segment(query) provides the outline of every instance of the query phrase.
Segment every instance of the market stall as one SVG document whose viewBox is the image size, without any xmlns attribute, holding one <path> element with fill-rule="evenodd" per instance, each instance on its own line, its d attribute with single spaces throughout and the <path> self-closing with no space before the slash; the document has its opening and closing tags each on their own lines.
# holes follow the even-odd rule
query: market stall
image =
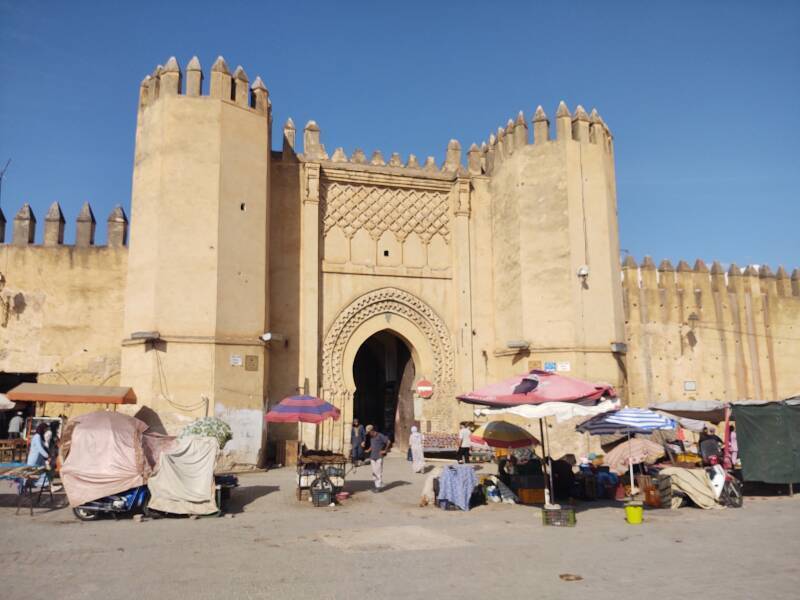
<svg viewBox="0 0 800 600">
<path fill-rule="evenodd" d="M 297 458 L 297 485 L 296 494 L 297 500 L 302 500 L 304 492 L 308 492 L 315 506 L 329 505 L 339 491 L 344 487 L 347 459 L 343 454 L 320 450 L 303 450 Z M 328 419 L 338 420 L 340 416 L 339 409 L 319 398 L 304 395 L 286 397 L 265 415 L 265 421 L 273 423 L 305 423 L 318 424 Z"/>
</svg>

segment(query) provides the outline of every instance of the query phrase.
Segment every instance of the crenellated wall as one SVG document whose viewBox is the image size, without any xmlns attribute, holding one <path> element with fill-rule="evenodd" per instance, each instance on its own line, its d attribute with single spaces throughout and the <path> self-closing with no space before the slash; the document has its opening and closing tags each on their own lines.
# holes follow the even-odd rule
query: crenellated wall
<svg viewBox="0 0 800 600">
<path fill-rule="evenodd" d="M 454 431 L 459 420 L 472 418 L 472 407 L 456 403 L 455 395 L 534 368 L 554 368 L 567 375 L 612 383 L 633 405 L 686 398 L 779 398 L 800 392 L 800 273 L 714 266 L 627 261 L 620 266 L 613 136 L 597 111 L 559 104 L 552 123 L 540 105 L 529 121 L 522 112 L 463 154 L 460 142 L 449 140 L 442 161 L 357 149 L 348 157 L 341 147 L 328 154 L 316 121 L 307 122 L 300 139 L 291 118 L 282 129 L 282 149 L 272 150 L 271 100 L 263 82 L 217 58 L 206 79 L 196 56 L 183 69 L 173 56 L 140 84 L 133 179 L 130 251 L 127 216 L 118 206 L 108 218 L 107 246 L 95 246 L 96 219 L 88 203 L 77 217 L 74 246 L 64 245 L 66 222 L 57 202 L 50 207 L 38 235 L 35 215 L 27 204 L 15 216 L 6 242 L 6 219 L 0 211 L 0 372 L 37 373 L 40 381 L 132 385 L 149 423 L 174 433 L 195 417 L 214 414 L 232 423 L 234 440 L 227 449 L 230 462 L 256 463 L 267 441 L 296 438 L 296 426 L 264 426 L 263 410 L 299 391 L 322 396 L 342 409 L 342 420 L 303 432 L 303 439 L 340 448 L 353 413 L 355 356 L 362 345 L 393 333 L 407 345 L 414 367 L 394 376 L 406 401 L 402 423 L 419 420 L 424 431 Z M 412 397 L 416 380 L 432 382 L 432 398 Z"/>
<path fill-rule="evenodd" d="M 283 256 L 271 266 L 273 308 L 281 306 L 293 316 L 285 320 L 277 311 L 273 320 L 291 331 L 299 321 L 297 363 L 286 349 L 272 349 L 271 355 L 280 365 L 270 382 L 282 395 L 302 389 L 318 390 L 343 410 L 345 424 L 351 416 L 352 348 L 340 340 L 343 334 L 358 340 L 372 327 L 386 327 L 407 341 L 415 358 L 416 377 L 433 380 L 436 393 L 417 415 L 427 430 L 451 430 L 462 418 L 471 418 L 471 409 L 451 401 L 455 394 L 551 361 L 567 366 L 573 375 L 625 385 L 611 344 L 624 340 L 613 173 L 613 151 L 610 133 L 595 110 L 589 115 L 580 105 L 572 115 L 563 102 L 558 109 L 555 135 L 551 137 L 549 120 L 540 106 L 532 119 L 533 140 L 523 112 L 482 145 L 472 144 L 464 159 L 459 141 L 449 141 L 441 166 L 430 156 L 421 164 L 413 153 L 405 160 L 396 153 L 354 151 L 349 157 L 341 147 L 329 155 L 321 139 L 320 127 L 312 120 L 303 129 L 301 153 L 294 124 L 290 118 L 283 128 L 283 149 L 273 162 L 272 195 L 284 226 L 274 232 L 273 249 L 300 253 L 298 282 Z M 373 302 L 386 308 L 385 322 L 346 323 L 372 311 Z M 411 341 L 420 330 L 427 331 L 427 340 Z M 578 276 L 578 268 L 589 266 L 589 278 Z M 444 327 L 446 343 L 432 332 Z"/>
<path fill-rule="evenodd" d="M 107 246 L 95 246 L 96 221 L 90 204 L 84 204 L 77 219 L 74 245 L 64 245 L 65 220 L 58 203 L 53 203 L 46 216 L 40 244 L 35 244 L 37 219 L 29 205 L 23 205 L 13 220 L 12 243 L 0 245 L 0 373 L 37 373 L 39 382 L 118 385 L 120 374 L 120 346 L 125 299 L 125 282 L 128 255 L 127 240 L 128 220 L 122 208 L 117 206 L 107 219 Z M 52 414 L 72 414 L 82 407 L 58 405 L 47 409 Z M 0 212 L 0 240 L 5 240 L 5 219 Z"/>
<path fill-rule="evenodd" d="M 795 269 L 790 277 L 782 266 L 775 274 L 767 266 L 740 268 L 733 263 L 726 271 L 717 261 L 709 269 L 703 261 L 697 260 L 693 267 L 681 260 L 675 268 L 667 259 L 657 266 L 649 256 L 639 265 L 628 255 L 623 266 L 623 286 L 625 298 L 626 332 L 628 346 L 627 367 L 631 404 L 643 406 L 658 401 L 693 399 L 715 399 L 724 400 L 747 399 L 770 400 L 787 398 L 800 392 L 800 287 L 800 270 Z"/>
</svg>

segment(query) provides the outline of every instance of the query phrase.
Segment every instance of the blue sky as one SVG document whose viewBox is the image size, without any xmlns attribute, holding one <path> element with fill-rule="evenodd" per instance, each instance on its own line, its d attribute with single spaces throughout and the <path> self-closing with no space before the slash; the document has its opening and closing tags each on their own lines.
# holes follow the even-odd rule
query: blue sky
<svg viewBox="0 0 800 600">
<path fill-rule="evenodd" d="M 467 146 L 480 141 L 522 108 L 529 119 L 538 103 L 552 116 L 559 101 L 598 108 L 615 135 L 621 245 L 636 257 L 680 259 L 800 266 L 800 199 L 796 179 L 800 164 L 800 2 L 693 2 L 319 2 L 57 2 L 0 0 L 0 162 L 13 158 L 2 191 L 2 207 L 9 221 L 24 200 L 30 202 L 41 224 L 49 203 L 59 200 L 69 222 L 75 218 L 83 201 L 90 200 L 100 223 L 118 202 L 129 208 L 138 84 L 145 74 L 174 54 L 183 66 L 196 53 L 207 70 L 218 53 L 232 65 L 242 64 L 252 80 L 259 73 L 270 90 L 277 127 L 290 115 L 299 127 L 312 118 L 319 122 L 326 147 L 356 148 L 443 158 L 447 141 L 454 136 Z"/>
</svg>

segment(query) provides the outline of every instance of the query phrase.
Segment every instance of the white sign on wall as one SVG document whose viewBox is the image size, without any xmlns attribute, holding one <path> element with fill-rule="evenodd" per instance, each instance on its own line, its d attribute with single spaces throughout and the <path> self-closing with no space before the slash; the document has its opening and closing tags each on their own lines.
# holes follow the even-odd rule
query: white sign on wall
<svg viewBox="0 0 800 600">
<path fill-rule="evenodd" d="M 240 367 L 243 365 L 243 360 L 241 355 L 232 354 L 231 356 L 230 354 L 230 364 L 231 366 Z"/>
<path fill-rule="evenodd" d="M 571 371 L 571 363 L 568 361 L 557 362 L 557 371 L 560 372 L 567 372 Z"/>
</svg>

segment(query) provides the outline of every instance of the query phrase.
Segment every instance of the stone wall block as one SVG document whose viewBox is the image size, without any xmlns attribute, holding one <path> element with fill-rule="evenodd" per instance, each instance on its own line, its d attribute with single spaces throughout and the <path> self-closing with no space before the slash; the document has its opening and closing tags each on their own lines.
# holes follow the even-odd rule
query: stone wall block
<svg viewBox="0 0 800 600">
<path fill-rule="evenodd" d="M 232 80 L 229 69 L 225 60 L 222 56 L 218 56 L 211 69 L 210 97 L 226 100 L 232 100 Z"/>
<path fill-rule="evenodd" d="M 548 142 L 550 137 L 549 129 L 550 127 L 550 122 L 541 105 L 538 105 L 532 120 L 533 124 L 533 132 L 534 144 L 542 144 Z"/>
<path fill-rule="evenodd" d="M 77 219 L 77 223 L 75 245 L 79 247 L 86 247 L 93 246 L 95 242 L 96 221 L 93 212 L 89 203 L 85 202 L 82 207 Z"/>
<path fill-rule="evenodd" d="M 306 159 L 313 160 L 327 160 L 328 156 L 321 142 L 320 128 L 315 121 L 311 120 L 305 125 L 303 140 L 304 145 L 303 150 L 303 155 Z"/>
<path fill-rule="evenodd" d="M 572 120 L 572 136 L 574 140 L 583 143 L 589 143 L 590 139 L 590 120 L 588 115 L 582 105 L 578 105 Z"/>
<path fill-rule="evenodd" d="M 470 147 L 467 154 L 467 164 L 469 173 L 473 175 L 478 175 L 482 173 L 481 158 L 481 152 L 477 144 L 473 143 Z"/>
<path fill-rule="evenodd" d="M 528 128 L 523 111 L 520 110 L 517 116 L 514 126 L 514 144 L 515 148 L 521 148 L 529 144 L 529 133 Z"/>
<path fill-rule="evenodd" d="M 33 244 L 35 239 L 36 218 L 31 208 L 28 203 L 24 203 L 14 218 L 13 231 L 13 239 L 12 241 L 14 245 L 24 245 Z"/>
<path fill-rule="evenodd" d="M 250 107 L 250 89 L 249 78 L 241 65 L 238 65 L 235 70 L 232 77 L 233 91 L 233 98 L 236 104 L 243 107 Z"/>
<path fill-rule="evenodd" d="M 461 165 L 461 146 L 457 139 L 451 139 L 447 146 L 445 162 L 442 168 L 443 171 L 450 172 L 456 172 Z"/>
<path fill-rule="evenodd" d="M 171 56 L 164 66 L 160 76 L 160 93 L 166 96 L 180 95 L 182 88 L 182 75 L 180 67 L 175 56 Z"/>
<path fill-rule="evenodd" d="M 46 216 L 44 229 L 43 244 L 47 246 L 59 245 L 63 244 L 65 225 L 65 218 L 58 202 L 54 202 L 50 207 Z"/>
<path fill-rule="evenodd" d="M 560 101 L 556 115 L 556 139 L 561 142 L 573 139 L 572 128 L 572 118 L 569 110 L 564 101 Z"/>
<path fill-rule="evenodd" d="M 128 220 L 124 210 L 121 205 L 117 205 L 110 214 L 107 221 L 107 246 L 120 247 L 127 245 L 128 224 Z"/>
<path fill-rule="evenodd" d="M 780 297 L 787 297 L 792 295 L 791 280 L 789 275 L 783 266 L 779 266 L 775 275 L 777 292 Z"/>
<path fill-rule="evenodd" d="M 185 92 L 187 96 L 201 96 L 202 92 L 203 74 L 200 62 L 197 56 L 193 56 L 187 65 L 186 70 L 186 88 Z"/>
</svg>

